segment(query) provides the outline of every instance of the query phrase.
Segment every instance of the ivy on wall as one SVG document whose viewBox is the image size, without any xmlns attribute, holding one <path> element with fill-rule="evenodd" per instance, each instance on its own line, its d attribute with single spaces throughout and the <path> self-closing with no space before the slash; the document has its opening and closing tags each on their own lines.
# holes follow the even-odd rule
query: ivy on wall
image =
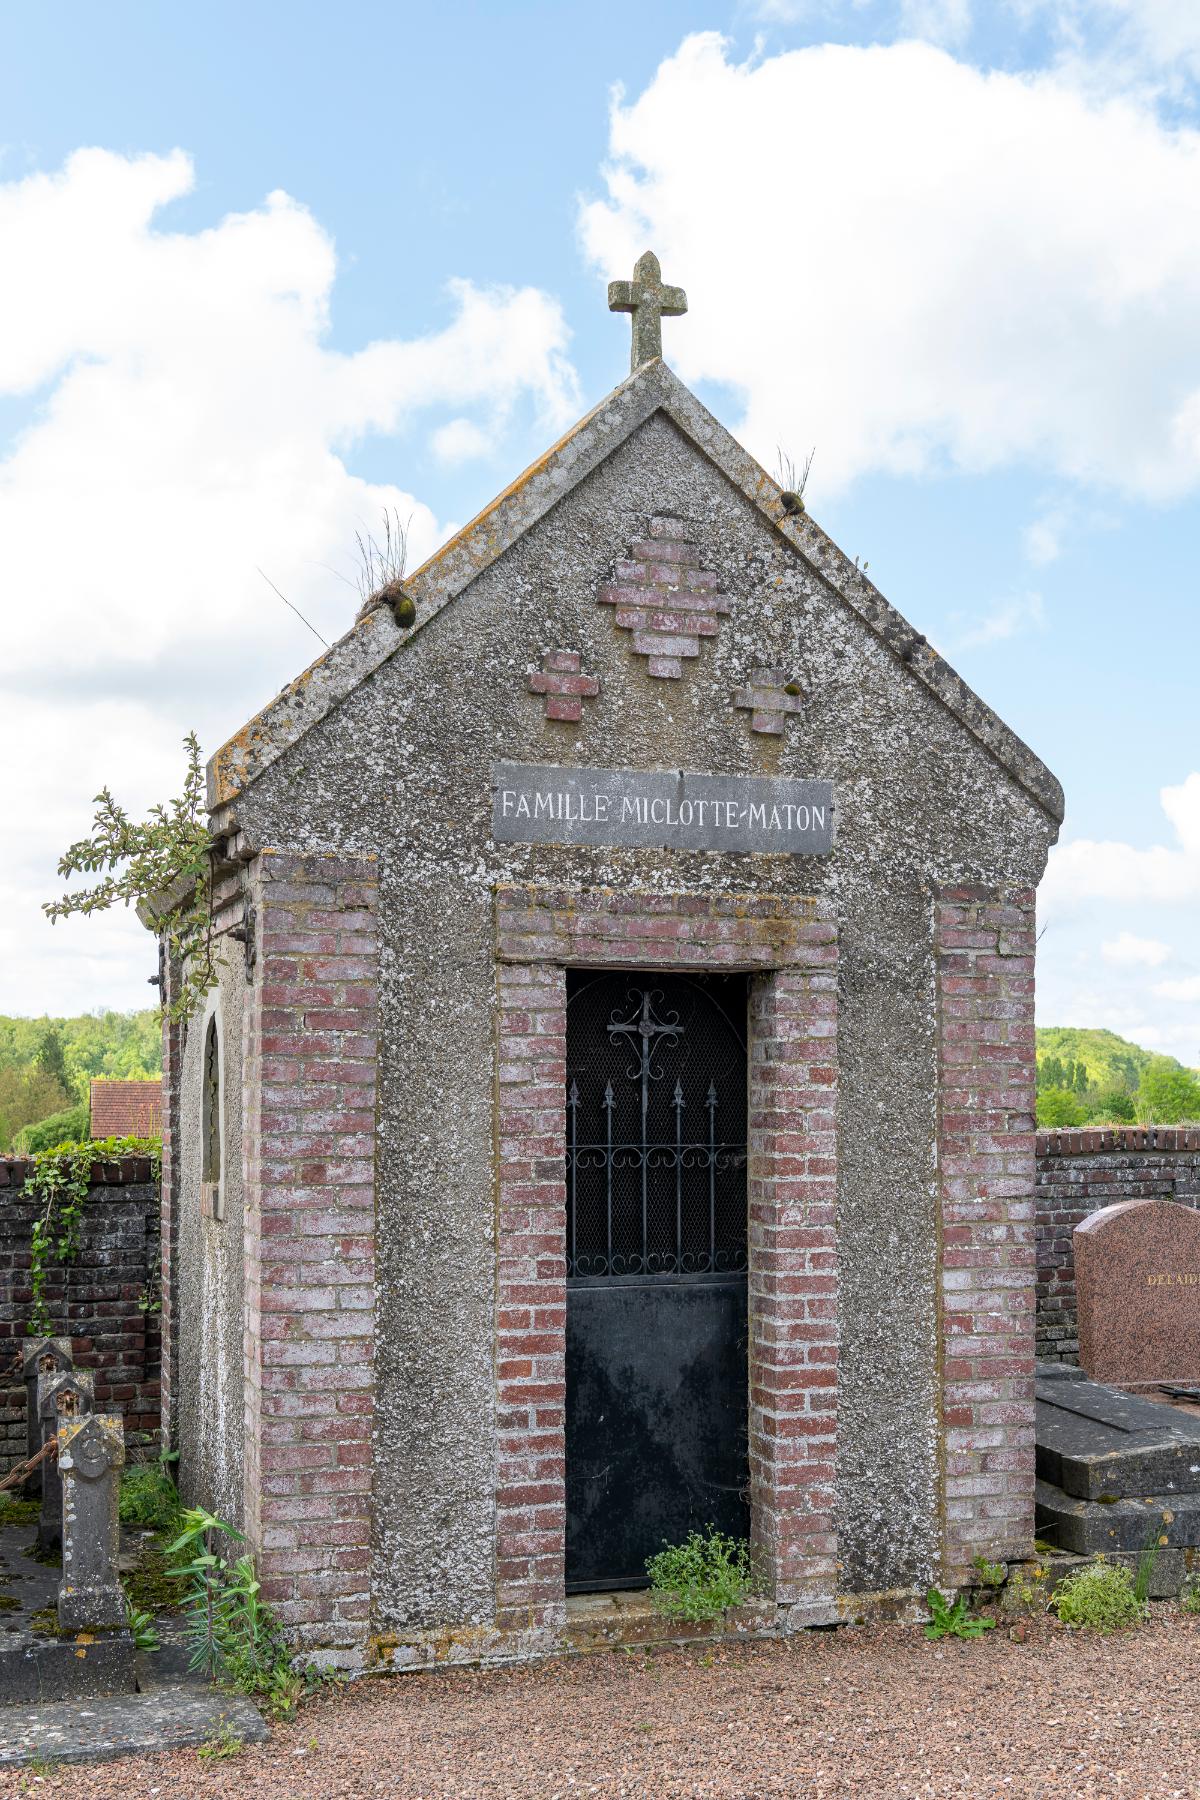
<svg viewBox="0 0 1200 1800">
<path fill-rule="evenodd" d="M 26 1329 L 30 1336 L 49 1335 L 54 1328 L 44 1295 L 50 1265 L 56 1262 L 64 1268 L 76 1260 L 79 1252 L 84 1207 L 91 1187 L 91 1173 L 95 1164 L 131 1156 L 149 1158 L 155 1183 L 161 1177 L 161 1139 L 155 1138 L 110 1137 L 67 1144 L 36 1154 L 22 1191 L 24 1197 L 33 1199 L 40 1208 L 31 1235 L 31 1310 Z"/>
</svg>

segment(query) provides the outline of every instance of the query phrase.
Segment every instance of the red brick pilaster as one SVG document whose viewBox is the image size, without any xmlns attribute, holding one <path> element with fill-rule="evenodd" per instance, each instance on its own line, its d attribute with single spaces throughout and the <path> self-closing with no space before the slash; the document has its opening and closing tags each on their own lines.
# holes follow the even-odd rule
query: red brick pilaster
<svg viewBox="0 0 1200 1800">
<path fill-rule="evenodd" d="M 255 860 L 250 876 L 257 914 L 258 954 L 244 1050 L 245 1330 L 245 1522 L 258 1557 L 264 1596 L 300 1646 L 354 1650 L 367 1636 L 369 1608 L 371 1441 L 374 1378 L 375 1150 L 377 1019 L 377 879 L 375 859 L 265 852 Z"/>
<path fill-rule="evenodd" d="M 562 1622 L 564 1603 L 565 1488 L 565 1064 L 566 994 L 562 968 L 501 965 L 498 970 L 500 1021 L 497 1072 L 499 1171 L 497 1362 L 498 1437 L 496 1577 L 498 1625 L 507 1630 L 553 1630 Z"/>
<path fill-rule="evenodd" d="M 750 1454 L 753 1537 L 768 1589 L 781 1605 L 825 1612 L 836 1588 L 835 1479 L 838 1355 L 836 1204 L 837 993 L 835 927 L 811 926 L 804 967 L 786 968 L 755 984 L 751 1004 L 749 1179 L 750 1233 Z"/>
<path fill-rule="evenodd" d="M 1012 1560 L 1032 1553 L 1034 1497 L 1034 1122 L 1035 1098 L 1034 983 L 1034 896 L 1032 890 L 947 887 L 934 896 L 934 934 L 939 1016 L 939 1165 L 941 1197 L 942 1406 L 944 1469 L 944 1580 L 949 1586 L 967 1579 L 974 1554 Z"/>
</svg>

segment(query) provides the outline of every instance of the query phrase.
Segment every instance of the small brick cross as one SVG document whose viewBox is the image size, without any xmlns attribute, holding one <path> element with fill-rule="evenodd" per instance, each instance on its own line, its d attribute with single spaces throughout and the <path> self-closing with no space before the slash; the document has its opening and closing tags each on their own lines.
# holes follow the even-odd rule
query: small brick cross
<svg viewBox="0 0 1200 1800">
<path fill-rule="evenodd" d="M 615 625 L 633 633 L 633 651 L 646 657 L 648 674 L 658 678 L 681 679 L 684 660 L 700 656 L 700 638 L 717 636 L 720 616 L 731 613 L 731 597 L 717 592 L 718 575 L 701 567 L 699 553 L 689 540 L 684 522 L 668 515 L 651 518 L 648 539 L 633 543 L 630 558 L 616 561 L 613 581 L 601 587 L 597 601 L 615 607 Z"/>
<path fill-rule="evenodd" d="M 790 678 L 785 668 L 777 667 L 753 669 L 748 677 L 746 686 L 734 691 L 734 707 L 751 711 L 750 725 L 753 731 L 777 735 L 784 733 L 787 716 L 802 713 L 805 698 L 797 682 Z"/>
<path fill-rule="evenodd" d="M 528 679 L 529 691 L 545 695 L 544 716 L 549 719 L 577 723 L 582 719 L 582 699 L 596 697 L 600 691 L 599 679 L 581 673 L 581 654 L 576 651 L 560 649 L 544 653 L 541 671 L 530 671 Z"/>
</svg>

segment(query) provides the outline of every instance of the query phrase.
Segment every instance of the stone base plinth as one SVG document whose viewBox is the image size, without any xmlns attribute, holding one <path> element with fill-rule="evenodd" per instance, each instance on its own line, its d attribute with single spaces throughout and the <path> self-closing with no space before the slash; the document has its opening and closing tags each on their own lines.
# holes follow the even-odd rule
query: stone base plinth
<svg viewBox="0 0 1200 1800">
<path fill-rule="evenodd" d="M 136 1693 L 135 1643 L 130 1632 L 125 1628 L 101 1634 L 87 1632 L 54 1637 L 34 1632 L 18 1632 L 0 1642 L 0 1706 L 43 1703 L 60 1700 L 77 1700 L 107 1695 Z"/>
</svg>

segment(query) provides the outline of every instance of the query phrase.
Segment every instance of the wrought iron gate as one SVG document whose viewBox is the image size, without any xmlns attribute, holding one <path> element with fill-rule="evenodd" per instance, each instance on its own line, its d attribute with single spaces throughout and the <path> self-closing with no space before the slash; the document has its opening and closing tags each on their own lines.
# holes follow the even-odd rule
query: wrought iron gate
<svg viewBox="0 0 1200 1800">
<path fill-rule="evenodd" d="M 748 1531 L 746 1348 L 746 983 L 744 977 L 568 973 L 567 1088 L 567 1586 L 575 1590 L 645 1584 L 645 1557 L 709 1523 L 738 1537 Z"/>
</svg>

